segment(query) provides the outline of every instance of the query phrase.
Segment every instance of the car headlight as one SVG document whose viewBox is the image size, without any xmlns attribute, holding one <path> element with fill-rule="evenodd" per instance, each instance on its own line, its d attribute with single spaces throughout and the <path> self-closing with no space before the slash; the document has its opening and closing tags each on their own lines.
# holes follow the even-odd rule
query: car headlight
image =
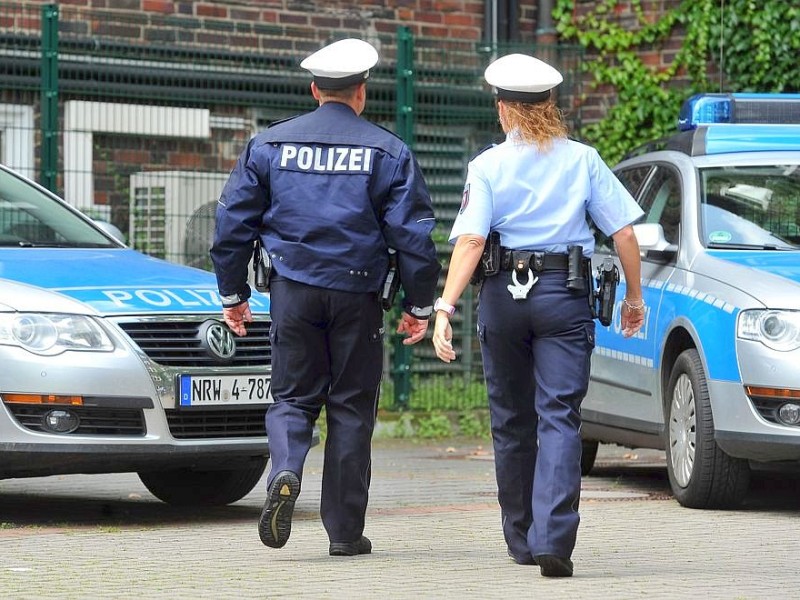
<svg viewBox="0 0 800 600">
<path fill-rule="evenodd" d="M 739 338 L 757 341 L 774 350 L 785 352 L 800 348 L 800 311 L 776 310 L 745 310 L 740 313 L 737 334 Z"/>
<path fill-rule="evenodd" d="M 96 321 L 89 317 L 80 315 L 33 313 L 0 313 L 0 345 L 9 345 L 21 347 L 30 352 L 41 355 L 56 355 L 69 350 L 108 352 L 114 349 L 113 343 L 105 332 Z"/>
</svg>

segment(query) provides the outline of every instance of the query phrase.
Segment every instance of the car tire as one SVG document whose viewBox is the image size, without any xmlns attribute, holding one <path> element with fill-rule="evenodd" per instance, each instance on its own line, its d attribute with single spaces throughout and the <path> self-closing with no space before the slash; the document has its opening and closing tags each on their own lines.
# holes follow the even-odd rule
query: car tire
<svg viewBox="0 0 800 600">
<path fill-rule="evenodd" d="M 713 418 L 706 376 L 699 353 L 694 349 L 689 349 L 679 355 L 673 367 L 669 381 L 666 411 L 666 455 L 669 480 L 674 496 L 682 506 L 693 508 L 729 508 L 739 505 L 746 494 L 749 485 L 750 471 L 748 461 L 731 457 L 721 450 L 715 441 Z"/>
<path fill-rule="evenodd" d="M 243 463 L 239 468 L 218 469 L 182 468 L 138 473 L 140 480 L 151 493 L 164 502 L 174 506 L 189 507 L 226 505 L 240 500 L 252 490 L 261 478 L 267 465 L 267 458 L 261 458 Z"/>
<path fill-rule="evenodd" d="M 592 440 L 582 440 L 582 451 L 580 465 L 581 463 L 581 475 L 584 476 L 589 475 L 594 466 L 599 446 L 599 442 Z"/>
</svg>

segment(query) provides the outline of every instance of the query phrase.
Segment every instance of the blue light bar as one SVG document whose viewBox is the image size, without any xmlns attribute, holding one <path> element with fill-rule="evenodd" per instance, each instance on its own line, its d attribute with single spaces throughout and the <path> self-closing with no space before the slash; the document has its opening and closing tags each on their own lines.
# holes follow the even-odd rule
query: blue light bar
<svg viewBox="0 0 800 600">
<path fill-rule="evenodd" d="M 710 155 L 744 152 L 785 151 L 800 152 L 800 125 L 784 125 L 742 124 L 738 125 L 721 124 L 707 126 L 696 153 Z"/>
<path fill-rule="evenodd" d="M 682 131 L 694 129 L 701 125 L 728 123 L 769 124 L 800 124 L 800 94 L 736 93 L 731 94 L 698 94 L 686 100 L 681 108 L 678 121 L 678 129 Z"/>
</svg>

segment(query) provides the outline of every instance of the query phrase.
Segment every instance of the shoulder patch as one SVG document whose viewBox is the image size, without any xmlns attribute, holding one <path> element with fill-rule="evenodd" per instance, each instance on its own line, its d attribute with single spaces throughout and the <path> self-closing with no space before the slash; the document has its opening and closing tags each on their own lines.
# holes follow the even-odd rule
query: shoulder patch
<svg viewBox="0 0 800 600">
<path fill-rule="evenodd" d="M 463 191 L 461 204 L 459 210 L 459 214 L 462 214 L 469 204 L 470 184 L 467 183 Z"/>
</svg>

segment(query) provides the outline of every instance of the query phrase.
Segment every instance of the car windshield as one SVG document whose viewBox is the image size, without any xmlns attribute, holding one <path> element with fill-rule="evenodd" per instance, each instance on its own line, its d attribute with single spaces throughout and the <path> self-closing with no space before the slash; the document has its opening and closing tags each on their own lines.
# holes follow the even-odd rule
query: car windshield
<svg viewBox="0 0 800 600">
<path fill-rule="evenodd" d="M 800 248 L 800 165 L 735 166 L 719 167 L 701 169 L 700 174 L 702 188 L 702 218 L 703 238 L 708 247 L 721 248 L 783 249 L 791 250 Z"/>
<path fill-rule="evenodd" d="M 0 247 L 118 247 L 115 243 L 63 205 L 27 182 L 0 168 Z"/>
</svg>

